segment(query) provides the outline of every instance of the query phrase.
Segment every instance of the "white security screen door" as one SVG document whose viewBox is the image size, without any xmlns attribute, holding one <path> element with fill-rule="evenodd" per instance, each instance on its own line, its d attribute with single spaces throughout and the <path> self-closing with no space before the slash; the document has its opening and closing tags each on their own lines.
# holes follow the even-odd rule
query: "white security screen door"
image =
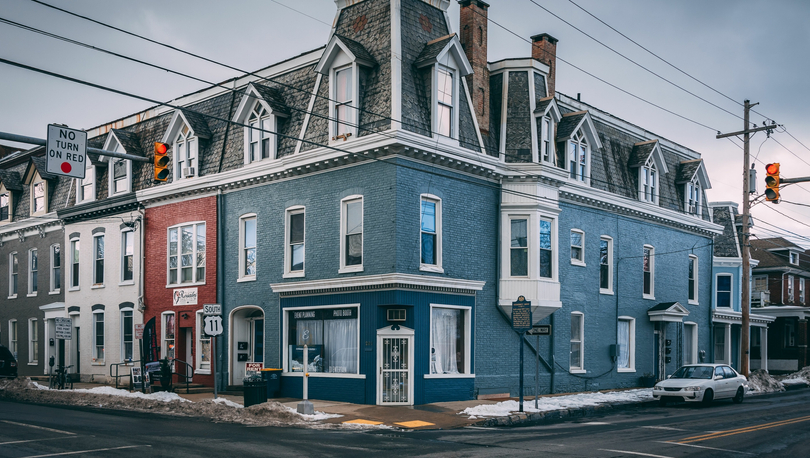
<svg viewBox="0 0 810 458">
<path fill-rule="evenodd" d="M 413 331 L 404 329 L 400 331 L 391 331 L 387 329 L 378 331 L 378 393 L 377 400 L 379 405 L 413 405 Z"/>
</svg>

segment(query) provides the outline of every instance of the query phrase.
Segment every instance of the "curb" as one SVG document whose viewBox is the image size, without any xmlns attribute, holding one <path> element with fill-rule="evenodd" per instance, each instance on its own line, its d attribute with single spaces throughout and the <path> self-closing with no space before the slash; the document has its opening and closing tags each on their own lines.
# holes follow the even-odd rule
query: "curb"
<svg viewBox="0 0 810 458">
<path fill-rule="evenodd" d="M 649 407 L 657 406 L 659 401 L 653 400 L 648 401 L 607 404 L 586 407 L 578 409 L 569 409 L 544 412 L 528 412 L 513 414 L 508 416 L 486 419 L 474 423 L 475 426 L 489 427 L 494 426 L 507 427 L 530 426 L 554 423 L 580 418 L 604 415 L 603 414 Z"/>
</svg>

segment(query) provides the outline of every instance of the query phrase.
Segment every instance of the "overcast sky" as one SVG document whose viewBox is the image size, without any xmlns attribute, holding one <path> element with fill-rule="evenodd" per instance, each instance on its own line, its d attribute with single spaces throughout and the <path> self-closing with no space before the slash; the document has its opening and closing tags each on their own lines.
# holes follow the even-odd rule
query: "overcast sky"
<svg viewBox="0 0 810 458">
<path fill-rule="evenodd" d="M 808 88 L 810 37 L 810 1 L 692 0 L 664 1 L 638 0 L 574 0 L 576 4 L 700 81 L 696 81 L 657 59 L 593 18 L 569 0 L 534 0 L 538 3 L 591 36 L 665 78 L 734 114 L 729 114 L 648 73 L 527 0 L 490 0 L 489 17 L 523 38 L 545 31 L 558 39 L 558 61 L 557 90 L 574 98 L 580 92 L 583 101 L 703 154 L 713 187 L 707 192 L 710 201 L 742 201 L 742 149 L 728 140 L 715 140 L 716 131 L 728 132 L 742 130 L 742 100 L 761 103 L 754 110 L 785 126 L 788 133 L 778 133 L 768 140 L 763 132 L 755 135 L 751 142 L 752 157 L 757 155 L 758 193 L 764 192 L 764 163 L 781 162 L 784 177 L 810 176 L 810 150 L 789 136 L 810 147 L 810 92 Z M 43 0 L 66 9 L 245 70 L 254 70 L 324 45 L 336 10 L 333 0 L 235 0 L 227 3 L 197 0 L 141 0 L 137 1 Z M 91 128 L 148 108 L 147 103 L 0 64 L 0 131 L 45 138 L 47 123 L 63 123 L 75 128 Z M 0 23 L 0 57 L 152 98 L 167 101 L 202 88 L 205 84 Z M 0 17 L 213 81 L 237 77 L 237 72 L 174 52 L 26 0 L 0 0 Z M 810 235 L 810 208 L 784 202 L 775 206 L 767 202 L 754 206 L 755 232 L 762 238 L 778 232 L 763 221 L 805 237 Z M 530 55 L 530 44 L 491 23 L 489 27 L 489 61 Z M 783 200 L 801 204 L 810 203 L 810 183 L 790 186 L 782 191 Z M 711 128 L 702 127 L 639 100 L 596 79 L 566 62 L 637 96 Z M 458 3 L 453 0 L 449 9 L 453 29 L 458 30 Z M 766 118 L 753 113 L 751 120 L 760 125 Z M 791 237 L 793 241 L 810 248 L 810 241 Z"/>
</svg>

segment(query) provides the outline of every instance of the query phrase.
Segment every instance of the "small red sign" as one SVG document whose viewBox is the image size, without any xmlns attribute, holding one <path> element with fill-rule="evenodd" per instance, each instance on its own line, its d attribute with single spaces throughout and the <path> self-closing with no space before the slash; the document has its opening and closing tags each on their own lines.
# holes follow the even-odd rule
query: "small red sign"
<svg viewBox="0 0 810 458">
<path fill-rule="evenodd" d="M 135 324 L 134 329 L 135 339 L 143 339 L 143 335 L 145 326 L 145 324 Z"/>
<path fill-rule="evenodd" d="M 249 362 L 247 363 L 246 364 L 246 372 L 261 372 L 263 368 L 263 363 L 261 362 Z"/>
</svg>

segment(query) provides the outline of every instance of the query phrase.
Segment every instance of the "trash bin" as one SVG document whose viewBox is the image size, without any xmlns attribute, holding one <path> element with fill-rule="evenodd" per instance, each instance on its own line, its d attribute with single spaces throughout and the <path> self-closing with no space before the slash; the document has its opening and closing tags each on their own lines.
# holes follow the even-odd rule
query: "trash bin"
<svg viewBox="0 0 810 458">
<path fill-rule="evenodd" d="M 281 380 L 282 369 L 270 368 L 262 369 L 262 378 L 266 381 L 267 387 L 267 398 L 274 398 L 279 396 Z"/>
<path fill-rule="evenodd" d="M 267 401 L 267 389 L 265 380 L 259 377 L 251 377 L 243 379 L 244 397 L 244 407 L 250 407 L 250 406 L 263 403 Z"/>
</svg>

